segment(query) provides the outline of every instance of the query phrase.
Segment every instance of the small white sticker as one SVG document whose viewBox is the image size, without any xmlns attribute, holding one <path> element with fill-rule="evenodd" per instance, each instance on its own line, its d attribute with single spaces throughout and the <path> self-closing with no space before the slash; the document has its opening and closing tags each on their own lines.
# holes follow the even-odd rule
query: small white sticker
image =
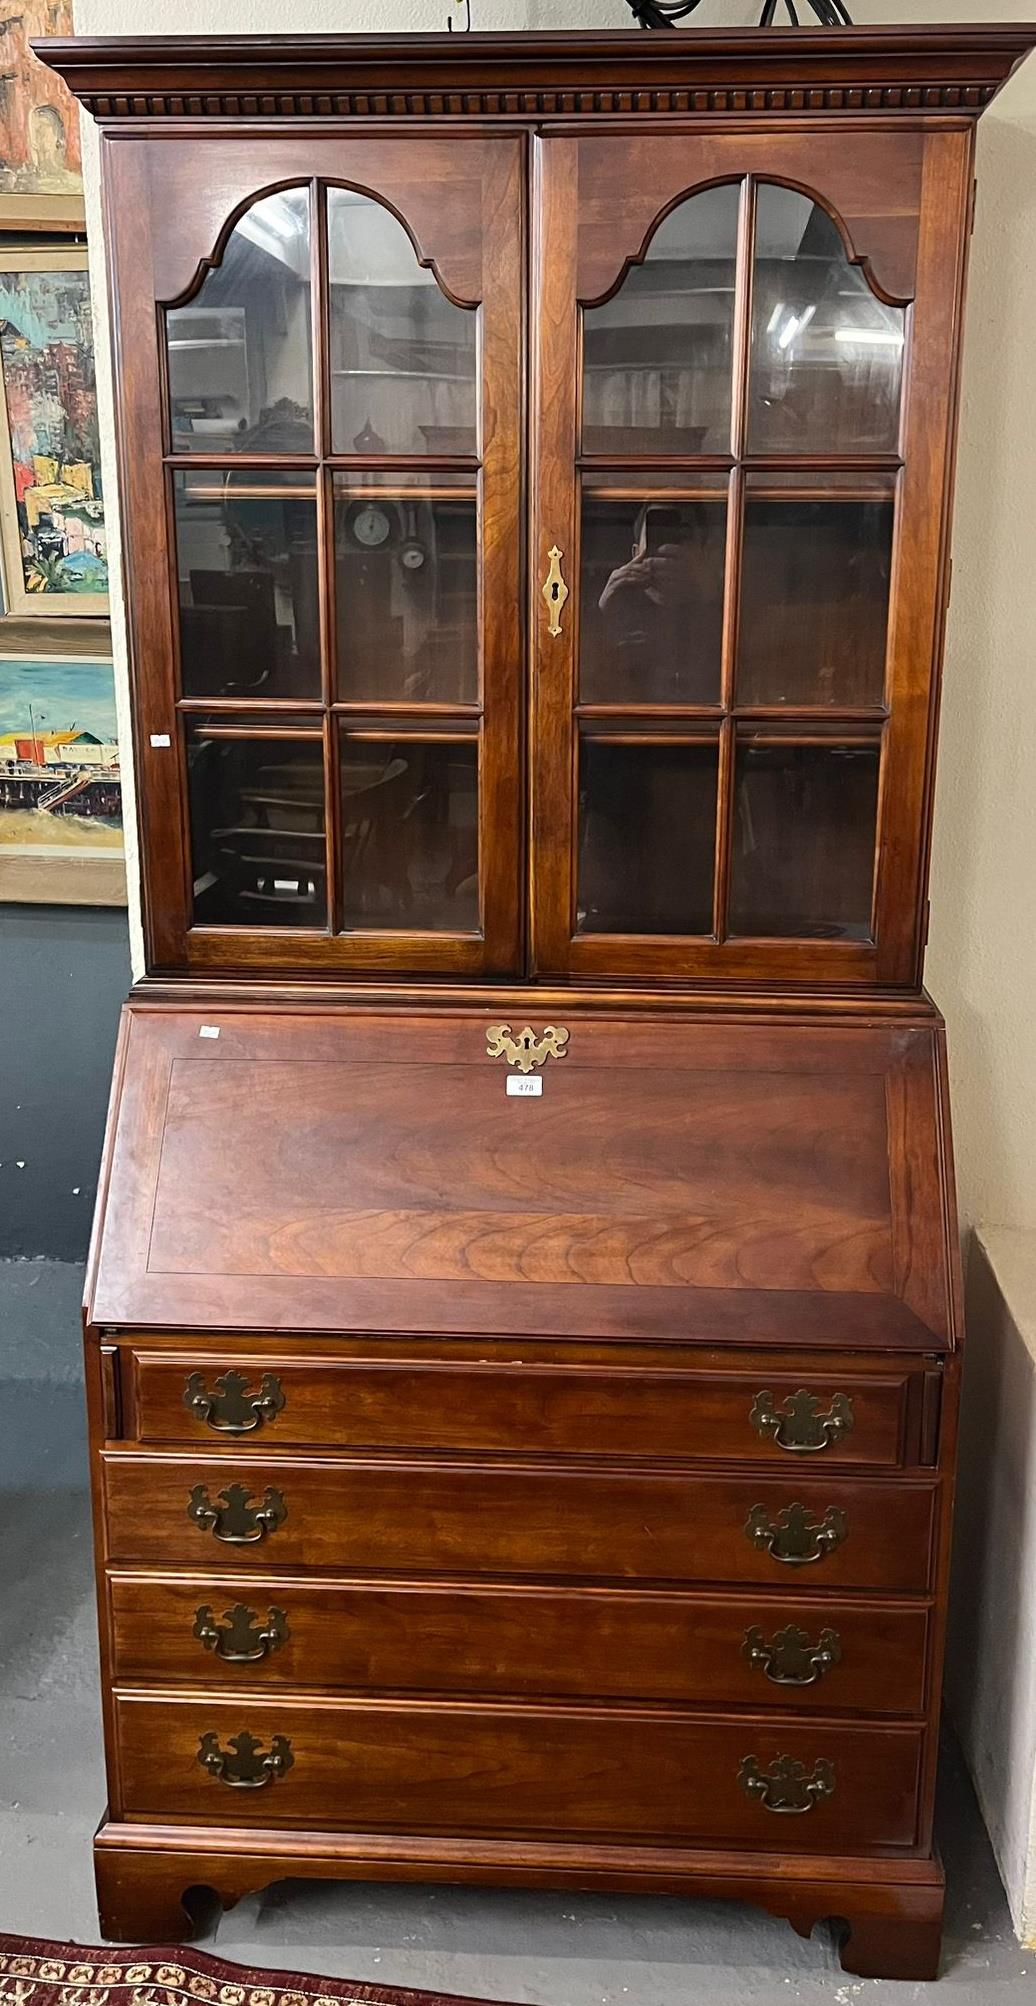
<svg viewBox="0 0 1036 2006">
<path fill-rule="evenodd" d="M 171 744 L 171 738 L 169 733 L 152 733 L 149 740 L 151 748 L 158 749 L 169 748 Z"/>
<path fill-rule="evenodd" d="M 220 1035 L 220 1030 L 219 1026 L 203 1025 L 199 1028 L 199 1038 L 218 1039 Z"/>
<path fill-rule="evenodd" d="M 541 1077 L 537 1076 L 521 1077 L 517 1076 L 508 1076 L 506 1080 L 506 1092 L 508 1096 L 521 1097 L 537 1097 L 542 1095 L 543 1089 L 543 1082 Z"/>
</svg>

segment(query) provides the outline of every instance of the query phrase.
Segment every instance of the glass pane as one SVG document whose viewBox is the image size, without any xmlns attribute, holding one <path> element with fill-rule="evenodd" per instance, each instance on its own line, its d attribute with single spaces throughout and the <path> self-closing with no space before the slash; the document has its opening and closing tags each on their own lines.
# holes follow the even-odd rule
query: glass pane
<svg viewBox="0 0 1036 2006">
<path fill-rule="evenodd" d="M 189 728 L 187 744 L 195 922 L 200 924 L 324 928 L 327 920 L 322 740 L 238 737 L 233 727 L 205 724 Z"/>
<path fill-rule="evenodd" d="M 388 738 L 351 734 L 343 737 L 341 769 L 341 825 L 345 927 L 431 931 L 472 932 L 479 927 L 478 852 L 478 749 L 475 740 Z"/>
<path fill-rule="evenodd" d="M 753 300 L 748 442 L 750 451 L 831 452 L 896 451 L 905 325 L 905 310 L 885 305 L 873 294 L 861 270 L 848 262 L 841 237 L 828 212 L 801 193 L 767 184 L 758 194 Z"/>
<path fill-rule="evenodd" d="M 336 620 L 339 695 L 342 700 L 477 703 L 478 696 L 477 500 L 472 489 L 452 488 L 448 477 L 420 484 L 370 478 L 360 483 L 351 476 L 335 479 Z"/>
<path fill-rule="evenodd" d="M 219 266 L 208 273 L 193 301 L 166 314 L 173 450 L 177 452 L 314 452 L 308 190 L 295 188 L 264 197 L 245 212 L 231 232 Z"/>
<path fill-rule="evenodd" d="M 738 701 L 743 704 L 878 705 L 883 697 L 893 515 L 893 481 L 861 486 L 858 476 L 825 476 L 822 489 L 816 481 L 766 476 L 748 478 L 745 509 L 737 685 Z"/>
<path fill-rule="evenodd" d="M 868 940 L 870 932 L 879 758 L 878 737 L 867 743 L 790 743 L 760 736 L 747 738 L 738 746 L 736 761 L 730 931 L 742 935 Z"/>
<path fill-rule="evenodd" d="M 703 484 L 699 499 L 611 500 L 590 488 L 584 489 L 582 512 L 580 628 L 580 699 L 587 703 L 709 704 L 719 702 L 720 688 L 726 522 L 726 478 L 719 477 L 711 490 Z"/>
<path fill-rule="evenodd" d="M 420 266 L 407 231 L 392 213 L 375 199 L 351 190 L 332 188 L 328 192 L 332 430 L 333 450 L 338 453 L 448 454 L 477 452 L 477 310 L 455 306 L 441 290 L 431 271 Z"/>
<path fill-rule="evenodd" d="M 615 295 L 600 306 L 584 308 L 583 450 L 620 455 L 654 451 L 691 454 L 728 451 L 730 443 L 732 340 L 739 188 L 734 184 L 705 190 L 680 203 L 655 231 L 642 264 L 632 265 Z"/>
<path fill-rule="evenodd" d="M 193 470 L 175 473 L 174 484 L 183 694 L 190 697 L 317 698 L 321 695 L 315 489 L 312 475 Z"/>
<path fill-rule="evenodd" d="M 585 736 L 580 746 L 578 930 L 585 933 L 708 934 L 712 929 L 717 767 L 717 743 L 622 742 Z"/>
</svg>

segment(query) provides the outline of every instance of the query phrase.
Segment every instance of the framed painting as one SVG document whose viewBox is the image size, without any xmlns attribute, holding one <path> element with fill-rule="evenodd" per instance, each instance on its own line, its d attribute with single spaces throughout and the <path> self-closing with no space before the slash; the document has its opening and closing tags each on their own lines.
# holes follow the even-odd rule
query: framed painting
<svg viewBox="0 0 1036 2006">
<path fill-rule="evenodd" d="M 70 35 L 73 31 L 71 0 L 0 0 L 0 196 L 0 229 L 59 232 L 84 228 L 79 125 L 75 101 L 61 80 L 33 55 L 30 44 L 34 37 Z"/>
<path fill-rule="evenodd" d="M 121 777 L 115 713 L 113 670 L 111 661 L 0 656 L 0 901 L 109 905 L 126 903 Z"/>
<path fill-rule="evenodd" d="M 6 609 L 12 615 L 70 617 L 108 613 L 108 573 L 89 281 L 85 250 L 0 250 L 0 513 Z"/>
</svg>

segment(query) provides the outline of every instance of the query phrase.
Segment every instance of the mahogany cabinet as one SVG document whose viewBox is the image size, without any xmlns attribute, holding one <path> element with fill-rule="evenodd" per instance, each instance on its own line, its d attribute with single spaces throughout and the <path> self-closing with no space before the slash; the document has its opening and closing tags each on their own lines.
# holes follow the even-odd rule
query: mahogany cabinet
<svg viewBox="0 0 1036 2006">
<path fill-rule="evenodd" d="M 920 982 L 975 118 L 1036 37 L 1018 28 L 51 42 L 43 50 L 101 127 L 147 966 L 124 1015 L 86 1304 L 109 1790 L 95 1855 L 105 1933 L 170 1941 L 190 1927 L 180 1898 L 200 1884 L 228 1902 L 289 1873 L 699 1893 L 761 1902 L 802 1930 L 841 1917 L 847 1970 L 921 1978 L 937 1968 L 943 1890 L 932 1820 L 962 1329 L 942 1025 Z"/>
</svg>

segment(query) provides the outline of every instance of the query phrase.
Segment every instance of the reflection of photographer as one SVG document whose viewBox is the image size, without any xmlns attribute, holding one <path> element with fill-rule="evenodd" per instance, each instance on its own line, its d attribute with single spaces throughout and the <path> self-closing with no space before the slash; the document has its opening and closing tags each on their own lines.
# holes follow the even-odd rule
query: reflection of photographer
<svg viewBox="0 0 1036 2006">
<path fill-rule="evenodd" d="M 641 680 L 651 686 L 642 693 L 646 700 L 708 703 L 718 701 L 718 658 L 702 617 L 716 597 L 715 554 L 708 549 L 706 510 L 694 505 L 677 506 L 653 502 L 644 504 L 636 518 L 632 559 L 612 571 L 598 600 L 607 650 L 624 666 L 626 692 L 635 699 Z M 636 663 L 635 679 L 628 674 Z"/>
</svg>

